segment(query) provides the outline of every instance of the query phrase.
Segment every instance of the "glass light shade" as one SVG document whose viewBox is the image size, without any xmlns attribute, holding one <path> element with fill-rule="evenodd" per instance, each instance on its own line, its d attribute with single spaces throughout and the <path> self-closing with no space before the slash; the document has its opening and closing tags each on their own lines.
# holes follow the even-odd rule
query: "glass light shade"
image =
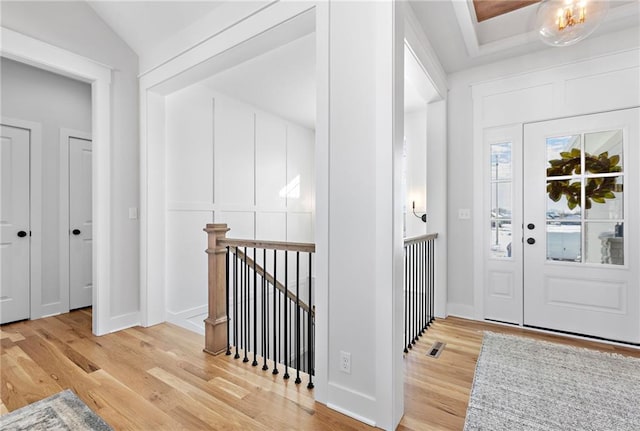
<svg viewBox="0 0 640 431">
<path fill-rule="evenodd" d="M 536 21 L 536 27 L 543 42 L 551 46 L 566 46 L 574 44 L 590 35 L 600 24 L 604 20 L 609 8 L 609 0 L 543 0 L 538 7 Z"/>
</svg>

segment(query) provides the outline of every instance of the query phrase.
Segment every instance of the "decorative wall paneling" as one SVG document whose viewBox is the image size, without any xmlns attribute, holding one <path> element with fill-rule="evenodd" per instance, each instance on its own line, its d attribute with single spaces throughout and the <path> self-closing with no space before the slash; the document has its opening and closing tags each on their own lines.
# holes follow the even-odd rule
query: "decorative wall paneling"
<svg viewBox="0 0 640 431">
<path fill-rule="evenodd" d="M 166 300 L 167 320 L 201 333 L 205 330 L 202 321 L 206 315 L 206 294 L 207 278 L 206 257 L 203 252 L 206 248 L 206 235 L 201 231 L 206 223 L 227 223 L 231 229 L 228 236 L 232 238 L 303 242 L 313 242 L 314 180 L 314 132 L 237 100 L 225 96 L 201 85 L 194 85 L 166 97 L 167 151 L 167 219 Z"/>
</svg>

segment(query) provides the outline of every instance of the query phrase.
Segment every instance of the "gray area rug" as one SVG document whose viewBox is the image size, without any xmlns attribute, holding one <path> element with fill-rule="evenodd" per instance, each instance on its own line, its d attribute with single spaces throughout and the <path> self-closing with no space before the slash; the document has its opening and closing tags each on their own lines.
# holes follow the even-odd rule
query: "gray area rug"
<svg viewBox="0 0 640 431">
<path fill-rule="evenodd" d="M 0 417 L 0 430 L 6 431 L 29 430 L 37 431 L 52 430 L 86 430 L 109 431 L 113 429 L 97 415 L 81 400 L 70 390 L 66 390 L 50 397 L 26 406 Z"/>
<path fill-rule="evenodd" d="M 510 431 L 527 430 L 552 431 L 604 430 L 619 431 L 640 431 L 640 359 L 507 335 L 485 332 L 481 351 L 477 364 L 464 430 Z"/>
</svg>

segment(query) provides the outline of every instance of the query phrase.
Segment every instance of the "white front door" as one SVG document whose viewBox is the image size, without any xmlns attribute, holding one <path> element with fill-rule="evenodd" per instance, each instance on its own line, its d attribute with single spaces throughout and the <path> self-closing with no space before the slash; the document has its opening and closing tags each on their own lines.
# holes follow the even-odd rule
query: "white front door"
<svg viewBox="0 0 640 431">
<path fill-rule="evenodd" d="M 69 284 L 69 309 L 75 309 L 92 305 L 92 169 L 92 153 L 90 140 L 69 137 Z"/>
<path fill-rule="evenodd" d="M 30 280 L 30 171 L 29 167 L 30 159 L 30 134 L 28 130 L 1 125 L 0 161 L 0 320 L 0 324 L 29 318 Z"/>
<path fill-rule="evenodd" d="M 524 248 L 524 325 L 640 344 L 640 289 L 639 285 L 640 255 L 640 137 L 639 128 L 640 108 L 527 124 L 524 128 L 523 224 Z"/>
</svg>

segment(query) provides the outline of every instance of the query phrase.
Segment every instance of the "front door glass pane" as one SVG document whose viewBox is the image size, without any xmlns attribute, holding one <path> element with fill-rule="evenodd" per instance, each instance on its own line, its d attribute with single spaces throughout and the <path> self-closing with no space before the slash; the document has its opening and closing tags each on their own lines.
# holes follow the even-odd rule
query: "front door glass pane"
<svg viewBox="0 0 640 431">
<path fill-rule="evenodd" d="M 600 222 L 589 222 L 585 224 L 585 233 L 586 263 L 595 263 L 619 265 L 624 265 L 624 223 Z"/>
<path fill-rule="evenodd" d="M 581 153 L 581 135 L 571 135 L 569 136 L 547 138 L 546 142 L 547 162 L 548 160 L 547 177 L 574 175 L 576 168 L 580 169 Z"/>
<path fill-rule="evenodd" d="M 490 165 L 491 179 L 490 183 L 491 195 L 491 209 L 490 220 L 491 224 L 490 239 L 490 256 L 493 258 L 511 258 L 512 254 L 512 229 L 512 142 L 498 143 L 490 145 Z"/>
<path fill-rule="evenodd" d="M 547 260 L 555 261 L 574 262 L 581 262 L 581 222 L 571 222 L 551 221 L 547 223 Z"/>
<path fill-rule="evenodd" d="M 612 130 L 546 138 L 547 163 L 546 172 L 547 209 L 546 207 L 547 260 L 595 264 L 624 265 L 624 203 L 623 134 L 622 130 Z"/>
<path fill-rule="evenodd" d="M 587 184 L 585 190 L 586 196 L 591 201 L 586 210 L 586 218 L 590 220 L 621 220 L 624 218 L 623 205 L 624 201 L 623 184 L 623 176 L 610 176 L 606 177 L 587 178 Z"/>
<path fill-rule="evenodd" d="M 593 174 L 622 172 L 622 163 L 623 137 L 622 130 L 614 130 L 612 131 L 607 131 L 591 133 L 586 133 L 584 137 L 586 157 L 585 163 L 587 172 Z"/>
<path fill-rule="evenodd" d="M 565 180 L 547 180 L 547 220 L 564 219 L 581 220 L 581 181 L 573 179 Z"/>
</svg>

